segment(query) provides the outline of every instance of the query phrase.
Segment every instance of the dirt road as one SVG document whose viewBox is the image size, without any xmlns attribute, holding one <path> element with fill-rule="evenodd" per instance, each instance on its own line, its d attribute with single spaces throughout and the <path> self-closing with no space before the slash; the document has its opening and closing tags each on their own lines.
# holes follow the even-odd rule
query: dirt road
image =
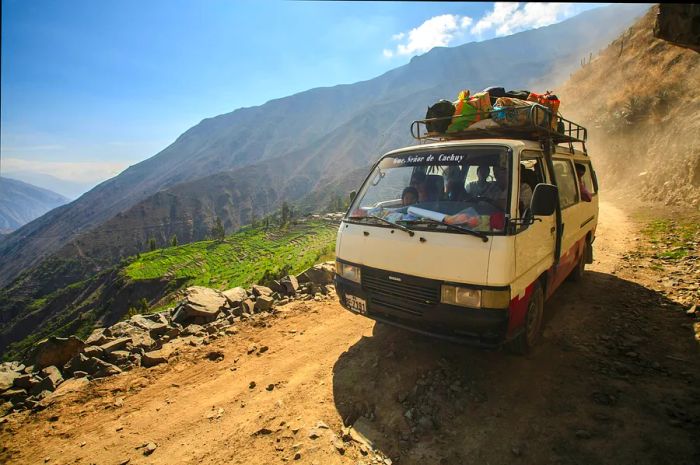
<svg viewBox="0 0 700 465">
<path fill-rule="evenodd" d="M 317 464 L 508 464 L 700 464 L 700 368 L 697 345 L 687 331 L 688 320 L 673 302 L 647 287 L 638 267 L 633 280 L 627 273 L 631 263 L 620 258 L 638 243 L 633 224 L 615 207 L 603 203 L 596 247 L 596 261 L 580 285 L 565 284 L 547 304 L 548 318 L 541 347 L 529 358 L 469 349 L 382 326 L 344 311 L 335 301 L 290 304 L 274 317 L 241 327 L 240 332 L 198 347 L 185 347 L 166 365 L 133 371 L 75 388 L 39 414 L 14 415 L 0 427 L 0 462 L 28 464 L 271 464 L 283 462 Z M 353 424 L 372 446 L 341 438 L 344 424 Z M 205 357 L 211 351 L 222 351 L 224 360 L 216 362 Z M 158 447 L 149 456 L 141 446 L 152 442 Z"/>
</svg>

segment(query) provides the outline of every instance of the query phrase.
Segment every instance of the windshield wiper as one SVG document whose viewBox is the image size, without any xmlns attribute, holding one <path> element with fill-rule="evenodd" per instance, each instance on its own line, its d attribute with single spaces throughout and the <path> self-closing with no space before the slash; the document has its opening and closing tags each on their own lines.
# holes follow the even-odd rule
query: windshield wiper
<svg viewBox="0 0 700 465">
<path fill-rule="evenodd" d="M 412 237 L 414 236 L 415 232 L 409 228 L 405 226 L 395 223 L 375 215 L 368 215 L 361 217 L 350 217 L 350 219 L 356 220 L 360 220 L 365 218 L 369 218 L 373 219 L 378 220 L 391 226 L 395 227 L 408 233 Z"/>
<path fill-rule="evenodd" d="M 442 225 L 450 229 L 457 230 L 461 232 L 481 238 L 483 242 L 488 242 L 488 235 L 481 232 L 475 231 L 455 225 L 449 224 L 428 218 L 421 218 L 418 220 L 398 220 L 411 224 L 418 224 L 424 222 L 437 225 Z"/>
</svg>

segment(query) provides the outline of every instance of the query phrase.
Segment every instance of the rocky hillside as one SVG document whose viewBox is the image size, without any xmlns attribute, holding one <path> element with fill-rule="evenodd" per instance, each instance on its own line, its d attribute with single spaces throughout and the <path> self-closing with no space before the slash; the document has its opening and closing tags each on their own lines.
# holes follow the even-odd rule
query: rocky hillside
<svg viewBox="0 0 700 465">
<path fill-rule="evenodd" d="M 46 406 L 42 401 L 48 397 L 68 378 L 84 381 L 112 376 L 138 366 L 150 367 L 167 362 L 170 354 L 183 344 L 198 345 L 220 336 L 237 334 L 237 323 L 254 318 L 261 319 L 274 313 L 277 305 L 284 305 L 291 301 L 325 300 L 334 295 L 333 280 L 335 270 L 333 261 L 312 267 L 297 276 L 289 275 L 275 283 L 274 289 L 256 284 L 247 289 L 236 287 L 222 292 L 204 287 L 196 286 L 186 289 L 178 305 L 163 312 L 147 315 L 138 314 L 110 326 L 94 329 L 85 340 L 72 336 L 68 338 L 52 337 L 38 342 L 23 363 L 18 361 L 6 362 L 0 365 L 0 398 L 4 411 L 0 411 L 0 417 L 12 410 L 40 410 Z M 213 351 L 209 360 L 217 361 L 224 356 Z M 257 346 L 254 350 L 264 353 L 268 348 Z"/>
<path fill-rule="evenodd" d="M 272 285 L 275 279 L 290 273 L 298 273 L 321 260 L 332 256 L 340 214 L 327 214 L 322 217 L 298 218 L 282 226 L 275 222 L 246 228 L 222 240 L 209 240 L 177 246 L 172 245 L 127 258 L 120 263 L 92 276 L 51 292 L 41 285 L 41 279 L 35 281 L 17 280 L 12 286 L 0 291 L 3 313 L 0 322 L 0 352 L 6 357 L 15 357 L 23 353 L 37 341 L 48 336 L 88 335 L 94 326 L 112 325 L 129 313 L 155 311 L 171 306 L 178 298 L 178 289 L 194 285 L 205 286 L 221 290 L 261 282 Z M 70 276 L 72 262 L 49 261 L 46 269 L 39 267 L 39 276 L 57 273 Z M 170 236 L 169 241 L 177 240 L 177 236 Z"/>
<path fill-rule="evenodd" d="M 98 186 L 65 209 L 44 216 L 13 234 L 0 244 L 0 285 L 5 285 L 19 274 L 89 232 L 104 239 L 100 241 L 87 240 L 62 252 L 63 256 L 83 256 L 83 276 L 118 259 L 114 252 L 134 253 L 136 243 L 148 234 L 162 235 L 192 220 L 196 225 L 190 233 L 193 239 L 201 239 L 199 225 L 204 229 L 212 222 L 214 212 L 231 228 L 250 222 L 249 211 L 262 216 L 283 201 L 300 199 L 350 169 L 362 167 L 385 150 L 409 143 L 408 125 L 411 120 L 421 116 L 430 102 L 443 97 L 451 98 L 463 87 L 477 89 L 497 83 L 512 88 L 520 88 L 568 72 L 582 54 L 603 46 L 620 33 L 646 7 L 639 5 L 616 5 L 587 12 L 561 23 L 501 38 L 449 48 L 437 48 L 375 79 L 348 85 L 316 89 L 205 120 L 182 135 L 162 152 Z M 223 193 L 213 188 L 225 182 L 231 189 Z M 115 247 L 105 254 L 104 243 Z M 195 219 L 201 209 L 206 213 Z M 186 194 L 186 202 L 178 201 Z"/>
<path fill-rule="evenodd" d="M 700 208 L 700 146 L 697 141 L 700 129 L 700 53 L 653 37 L 653 31 L 657 8 L 654 8 L 642 19 L 627 30 L 591 61 L 584 64 L 558 92 L 562 102 L 562 111 L 565 116 L 589 127 L 590 154 L 597 161 L 603 189 L 624 191 L 636 199 Z"/>
<path fill-rule="evenodd" d="M 5 177 L 0 177 L 0 232 L 7 233 L 17 229 L 53 209 L 69 202 L 68 198 L 54 192 L 34 186 L 28 183 Z"/>
</svg>

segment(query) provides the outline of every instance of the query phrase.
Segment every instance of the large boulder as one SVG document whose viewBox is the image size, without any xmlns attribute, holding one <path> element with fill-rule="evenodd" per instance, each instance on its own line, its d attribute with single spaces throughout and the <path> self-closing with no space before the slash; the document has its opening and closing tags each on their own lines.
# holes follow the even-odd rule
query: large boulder
<svg viewBox="0 0 700 465">
<path fill-rule="evenodd" d="M 100 347 L 104 353 L 109 354 L 109 353 L 127 348 L 127 345 L 133 341 L 130 337 L 122 337 L 110 341 L 98 347 Z"/>
<path fill-rule="evenodd" d="M 298 278 L 298 282 L 305 283 L 311 283 L 317 285 L 325 285 L 333 283 L 335 274 L 335 266 L 333 262 L 326 262 L 322 264 L 315 265 L 302 273 Z"/>
<path fill-rule="evenodd" d="M 99 358 L 103 358 L 105 354 L 105 352 L 103 348 L 99 346 L 86 346 L 82 352 L 87 358 L 95 357 Z"/>
<path fill-rule="evenodd" d="M 18 403 L 23 402 L 26 398 L 28 394 L 24 389 L 10 389 L 0 394 L 0 400 L 7 402 L 11 402 L 13 405 L 17 405 Z"/>
<path fill-rule="evenodd" d="M 281 279 L 280 283 L 285 289 L 285 294 L 290 295 L 295 295 L 299 288 L 299 284 L 296 277 L 292 275 L 288 275 Z"/>
<path fill-rule="evenodd" d="M 139 347 L 146 350 L 152 347 L 156 343 L 150 335 L 149 331 L 133 324 L 129 321 L 122 321 L 110 327 L 107 332 L 111 337 L 124 338 L 130 338 L 132 347 Z"/>
<path fill-rule="evenodd" d="M 254 308 L 256 312 L 267 311 L 271 309 L 273 305 L 274 300 L 272 297 L 261 295 L 256 300 Z"/>
<path fill-rule="evenodd" d="M 5 371 L 25 372 L 26 368 L 25 365 L 20 362 L 16 361 L 13 361 L 9 362 L 4 362 L 0 363 L 0 372 Z"/>
<path fill-rule="evenodd" d="M 105 328 L 95 328 L 85 342 L 86 346 L 98 346 L 106 342 L 107 342 L 108 338 L 105 334 Z"/>
<path fill-rule="evenodd" d="M 89 359 L 96 358 L 94 357 L 88 357 L 81 353 L 76 355 L 69 361 L 65 364 L 63 368 L 63 372 L 67 374 L 72 376 L 75 372 L 79 371 L 88 373 L 87 367 L 87 363 Z"/>
<path fill-rule="evenodd" d="M 37 343 L 34 352 L 33 360 L 35 368 L 39 369 L 51 366 L 62 366 L 68 362 L 71 358 L 82 351 L 85 345 L 83 341 L 73 335 L 68 338 L 56 337 L 52 336 Z"/>
<path fill-rule="evenodd" d="M 239 306 L 241 302 L 242 302 L 248 298 L 248 296 L 244 288 L 240 287 L 236 287 L 231 289 L 224 291 L 222 293 L 228 301 L 230 307 L 235 308 Z"/>
<path fill-rule="evenodd" d="M 158 319 L 154 321 L 154 319 L 145 317 L 141 315 L 133 315 L 129 321 L 130 324 L 147 332 L 151 338 L 156 338 L 166 333 L 169 328 L 167 321 L 162 315 L 158 315 Z"/>
<path fill-rule="evenodd" d="M 276 293 L 282 295 L 282 294 L 286 294 L 286 288 L 280 281 L 274 280 L 270 283 L 270 284 L 269 288 L 272 290 L 273 294 Z"/>
<path fill-rule="evenodd" d="M 191 324 L 191 325 L 186 326 L 182 332 L 183 337 L 184 336 L 202 336 L 205 334 L 205 330 L 203 326 L 195 324 Z"/>
<path fill-rule="evenodd" d="M 107 357 L 107 361 L 122 368 L 126 367 L 132 364 L 131 357 L 131 353 L 127 351 L 121 350 L 116 350 L 109 353 Z"/>
<path fill-rule="evenodd" d="M 24 389 L 28 391 L 32 389 L 35 385 L 39 384 L 41 380 L 37 377 L 32 374 L 24 374 L 14 379 L 14 387 L 18 389 Z"/>
<path fill-rule="evenodd" d="M 38 394 L 44 391 L 48 391 L 53 392 L 63 381 L 63 377 L 56 366 L 49 366 L 40 371 L 39 375 L 42 379 L 39 383 L 31 388 L 31 394 Z"/>
<path fill-rule="evenodd" d="M 114 365 L 97 358 L 89 358 L 86 363 L 86 370 L 84 370 L 94 378 L 106 377 L 118 374 L 122 372 L 120 368 Z"/>
<path fill-rule="evenodd" d="M 95 378 L 105 377 L 120 373 L 123 370 L 112 364 L 95 357 L 89 358 L 82 354 L 78 354 L 69 361 L 64 367 L 64 372 L 68 374 L 72 375 L 76 372 L 84 372 Z"/>
<path fill-rule="evenodd" d="M 228 300 L 221 292 L 201 286 L 194 286 L 186 289 L 185 294 L 185 299 L 175 310 L 172 320 L 178 323 L 197 322 L 207 323 L 215 320 L 221 310 L 225 308 L 228 304 Z"/>
<path fill-rule="evenodd" d="M 259 285 L 253 285 L 252 288 L 253 293 L 256 297 L 263 296 L 271 296 L 273 292 L 274 291 L 270 288 L 265 286 Z"/>
<path fill-rule="evenodd" d="M 254 313 L 255 303 L 255 302 L 250 299 L 246 299 L 246 300 L 242 302 L 240 308 L 242 313 L 250 314 Z"/>
<path fill-rule="evenodd" d="M 15 380 L 21 376 L 21 373 L 13 371 L 0 371 L 0 392 L 7 390 L 12 388 L 15 383 Z"/>
</svg>

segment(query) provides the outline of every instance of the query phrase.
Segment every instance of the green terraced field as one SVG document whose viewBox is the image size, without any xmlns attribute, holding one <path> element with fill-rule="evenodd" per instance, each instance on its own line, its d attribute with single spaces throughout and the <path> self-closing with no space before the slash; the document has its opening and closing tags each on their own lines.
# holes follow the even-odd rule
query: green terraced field
<svg viewBox="0 0 700 465">
<path fill-rule="evenodd" d="M 246 286 L 252 283 L 259 282 L 265 273 L 276 275 L 285 269 L 290 273 L 298 273 L 311 266 L 323 258 L 332 259 L 338 225 L 319 221 L 312 221 L 296 225 L 290 225 L 284 229 L 246 228 L 226 238 L 223 242 L 215 241 L 203 241 L 142 254 L 123 270 L 126 276 L 134 280 L 165 277 L 174 278 L 187 278 L 187 285 L 199 285 L 221 289 L 226 289 L 237 286 Z"/>
</svg>

